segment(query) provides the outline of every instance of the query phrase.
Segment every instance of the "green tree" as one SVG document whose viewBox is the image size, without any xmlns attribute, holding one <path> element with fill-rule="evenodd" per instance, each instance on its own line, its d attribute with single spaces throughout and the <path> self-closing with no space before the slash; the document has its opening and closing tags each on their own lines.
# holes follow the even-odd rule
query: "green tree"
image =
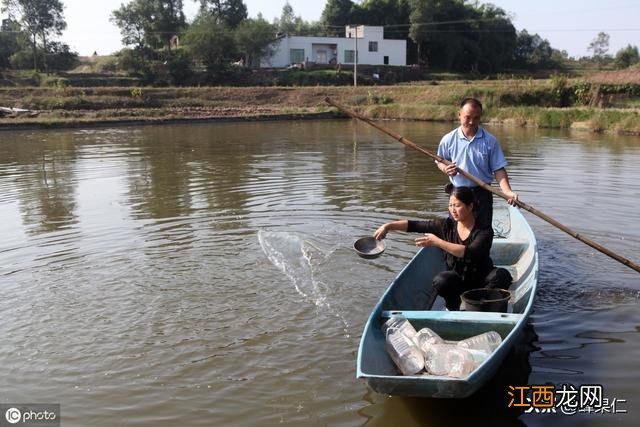
<svg viewBox="0 0 640 427">
<path fill-rule="evenodd" d="M 360 17 L 358 20 L 362 25 L 385 26 L 384 30 L 385 38 L 396 39 L 409 39 L 409 29 L 411 6 L 409 0 L 365 0 L 358 10 Z"/>
<path fill-rule="evenodd" d="M 45 72 L 48 72 L 48 53 L 52 50 L 47 44 L 48 35 L 57 36 L 61 35 L 63 30 L 66 29 L 67 25 L 63 15 L 64 5 L 58 0 L 40 0 L 41 9 L 40 7 L 42 22 L 40 29 L 40 36 L 45 54 L 44 67 Z M 54 58 L 60 55 L 65 56 L 65 53 L 58 52 L 58 45 L 55 46 Z M 68 45 L 63 45 L 67 47 L 67 53 L 71 54 L 68 50 Z"/>
<path fill-rule="evenodd" d="M 215 18 L 218 23 L 222 23 L 232 29 L 237 27 L 242 21 L 246 19 L 248 15 L 246 6 L 242 0 L 194 0 L 200 2 L 200 14 L 205 11 L 210 13 Z"/>
<path fill-rule="evenodd" d="M 354 12 L 356 5 L 350 0 L 328 0 L 322 12 L 320 22 L 327 28 L 329 33 L 334 34 L 344 34 L 344 28 L 346 25 L 357 24 L 354 20 Z"/>
<path fill-rule="evenodd" d="M 606 59 L 607 54 L 609 47 L 609 42 L 610 36 L 606 33 L 600 32 L 588 47 L 588 50 L 593 52 L 593 58 L 600 62 Z"/>
<path fill-rule="evenodd" d="M 490 4 L 467 3 L 463 0 L 409 0 L 410 15 L 409 38 L 417 45 L 419 64 L 438 69 L 485 73 L 498 71 L 514 63 L 517 47 L 517 32 L 506 12 L 502 9 Z"/>
<path fill-rule="evenodd" d="M 406 35 L 408 32 L 409 17 L 411 12 L 410 0 L 365 0 L 361 5 L 359 11 L 361 19 L 359 23 L 366 25 L 385 26 L 394 26 L 398 28 L 385 28 L 385 33 L 390 32 L 395 34 L 401 31 Z"/>
<path fill-rule="evenodd" d="M 142 46 L 142 47 L 137 46 L 133 49 L 125 48 L 119 51 L 116 55 L 118 59 L 118 68 L 125 71 L 130 74 L 141 77 L 144 84 L 153 83 L 156 77 L 153 69 L 153 65 L 150 59 L 153 53 L 150 48 Z"/>
<path fill-rule="evenodd" d="M 10 61 L 10 57 L 22 49 L 20 48 L 24 43 L 24 34 L 21 32 L 19 24 L 12 20 L 8 19 L 3 22 L 3 26 L 0 32 L 0 70 L 7 68 L 11 65 Z"/>
<path fill-rule="evenodd" d="M 127 4 L 123 4 L 120 8 L 112 12 L 111 19 L 120 29 L 122 37 L 122 41 L 125 46 L 135 46 L 139 49 L 145 46 L 155 49 L 164 47 L 170 57 L 171 45 L 170 40 L 186 26 L 182 0 L 133 0 Z"/>
<path fill-rule="evenodd" d="M 428 65 L 423 56 L 422 50 L 422 46 L 428 38 L 426 28 L 423 23 L 428 19 L 427 6 L 424 2 L 416 0 L 410 0 L 410 7 L 411 9 L 409 19 L 410 25 L 408 34 L 411 41 L 416 45 L 417 51 L 417 61 L 421 66 Z"/>
<path fill-rule="evenodd" d="M 234 32 L 238 50 L 244 57 L 245 65 L 250 66 L 259 66 L 260 58 L 271 54 L 272 48 L 269 46 L 274 39 L 275 31 L 275 26 L 269 23 L 260 16 L 256 19 L 249 19 L 244 21 L 238 26 Z"/>
<path fill-rule="evenodd" d="M 473 29 L 470 24 L 478 17 L 478 13 L 474 11 L 472 7 L 468 6 L 461 0 L 411 0 L 411 7 L 409 36 L 418 45 L 418 55 L 420 63 L 431 67 L 449 69 L 460 69 L 464 64 L 469 62 L 465 55 L 476 54 L 477 44 L 472 42 L 471 36 Z"/>
<path fill-rule="evenodd" d="M 63 11 L 64 7 L 60 0 L 2 0 L 2 6 L 1 10 L 8 13 L 10 18 L 18 21 L 23 31 L 30 35 L 31 40 L 34 71 L 37 71 L 38 65 L 37 39 L 40 38 L 45 52 L 47 51 L 47 41 L 49 36 L 61 35 L 67 24 L 63 16 Z M 47 70 L 47 64 L 45 59 L 44 63 L 45 71 Z"/>
<path fill-rule="evenodd" d="M 173 85 L 179 85 L 188 84 L 191 80 L 193 76 L 193 72 L 191 68 L 192 63 L 192 59 L 189 53 L 184 49 L 177 49 L 166 63 L 169 77 L 169 83 Z"/>
<path fill-rule="evenodd" d="M 193 58 L 201 63 L 205 68 L 211 80 L 216 81 L 228 70 L 228 66 L 236 54 L 236 49 L 233 34 L 225 24 L 221 22 L 214 16 L 208 13 L 199 14 L 184 34 L 183 39 L 184 45 Z"/>
<path fill-rule="evenodd" d="M 122 4 L 120 8 L 112 12 L 110 21 L 120 28 L 121 36 L 121 40 L 124 46 L 134 46 L 139 49 L 143 48 L 147 44 L 146 39 L 147 28 L 149 27 L 146 21 L 147 12 L 140 1 L 135 1 L 127 4 Z"/>
<path fill-rule="evenodd" d="M 43 64 L 48 63 L 48 70 L 61 71 L 68 70 L 78 65 L 78 53 L 72 52 L 67 44 L 56 41 L 52 41 L 47 44 L 47 50 L 38 47 L 37 54 L 38 63 Z M 29 68 L 33 61 L 31 49 L 20 49 L 12 54 L 9 59 L 11 66 L 16 69 L 24 69 Z"/>
<path fill-rule="evenodd" d="M 49 43 L 45 52 L 46 62 L 50 69 L 57 71 L 65 71 L 74 68 L 79 64 L 78 55 L 76 52 L 71 51 L 69 46 L 65 43 L 54 41 Z"/>
<path fill-rule="evenodd" d="M 475 58 L 472 67 L 483 73 L 498 71 L 512 64 L 515 58 L 515 53 L 517 42 L 517 32 L 510 19 L 504 10 L 488 3 L 487 5 L 482 5 L 476 10 L 480 13 L 477 22 L 477 39 L 479 55 Z"/>
<path fill-rule="evenodd" d="M 615 56 L 614 63 L 615 68 L 620 69 L 628 68 L 629 66 L 640 63 L 640 57 L 637 45 L 636 47 L 629 44 L 626 48 L 621 49 L 617 52 Z"/>
<path fill-rule="evenodd" d="M 292 7 L 287 0 L 283 7 L 282 12 L 280 17 L 277 21 L 277 31 L 283 33 L 288 34 L 292 34 L 296 31 L 297 23 L 296 21 L 301 19 L 295 15 Z"/>
<path fill-rule="evenodd" d="M 568 62 L 572 61 L 571 60 L 567 51 L 558 49 L 552 48 L 552 51 L 550 59 L 551 65 L 553 68 L 558 69 L 566 68 Z"/>
<path fill-rule="evenodd" d="M 320 21 L 313 21 L 309 22 L 304 20 L 300 18 L 299 20 L 296 20 L 296 34 L 314 36 L 328 36 L 330 35 L 327 31 L 326 27 L 322 25 Z"/>
<path fill-rule="evenodd" d="M 542 38 L 537 34 L 530 35 L 525 29 L 518 33 L 516 48 L 514 65 L 520 68 L 527 69 L 546 69 L 557 68 L 561 65 L 553 59 L 563 55 L 558 53 L 551 46 L 548 40 Z"/>
<path fill-rule="evenodd" d="M 312 35 L 316 36 L 325 35 L 326 33 L 324 26 L 319 22 L 308 22 L 304 20 L 299 16 L 297 16 L 288 1 L 287 1 L 283 7 L 282 12 L 280 17 L 274 20 L 274 26 L 279 34 L 280 33 L 294 35 Z"/>
</svg>

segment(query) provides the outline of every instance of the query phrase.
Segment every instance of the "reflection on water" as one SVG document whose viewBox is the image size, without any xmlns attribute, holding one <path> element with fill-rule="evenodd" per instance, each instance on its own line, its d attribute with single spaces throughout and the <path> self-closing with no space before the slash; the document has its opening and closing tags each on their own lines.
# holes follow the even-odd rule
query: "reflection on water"
<svg viewBox="0 0 640 427">
<path fill-rule="evenodd" d="M 606 395 L 626 399 L 629 414 L 638 409 L 634 358 L 639 349 L 639 275 L 528 214 L 538 240 L 541 260 L 540 284 L 530 331 L 499 375 L 479 394 L 464 401 L 402 399 L 374 394 L 355 378 L 355 354 L 365 320 L 388 283 L 416 252 L 411 237 L 397 233 L 388 238 L 386 254 L 372 261 L 356 257 L 351 246 L 356 237 L 372 233 L 379 224 L 392 219 L 436 217 L 446 211 L 445 177 L 425 158 L 369 128 L 351 121 L 213 124 L 60 131 L 4 132 L 0 136 L 0 258 L 1 402 L 61 402 L 66 425 L 109 424 L 114 416 L 130 424 L 245 425 L 249 424 L 434 425 L 492 419 L 498 424 L 634 425 L 630 416 L 581 414 L 558 419 L 506 411 L 508 384 L 602 384 Z M 635 262 L 640 240 L 637 216 L 640 187 L 629 184 L 640 180 L 638 138 L 503 128 L 493 130 L 504 144 L 513 185 L 526 202 Z M 393 122 L 385 125 L 433 151 L 449 125 Z"/>
</svg>

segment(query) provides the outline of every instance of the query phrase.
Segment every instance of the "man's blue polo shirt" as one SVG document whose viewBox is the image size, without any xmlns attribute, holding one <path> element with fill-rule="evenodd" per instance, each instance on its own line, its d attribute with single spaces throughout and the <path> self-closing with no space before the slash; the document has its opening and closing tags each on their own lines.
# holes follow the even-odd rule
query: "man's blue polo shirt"
<svg viewBox="0 0 640 427">
<path fill-rule="evenodd" d="M 439 145 L 437 154 L 444 159 L 454 162 L 461 169 L 473 175 L 489 185 L 494 179 L 494 172 L 508 165 L 500 145 L 495 137 L 480 126 L 475 136 L 470 140 L 465 137 L 460 126 L 458 128 L 445 135 L 441 140 Z M 450 177 L 451 182 L 457 187 L 462 186 L 474 187 L 477 185 L 460 174 Z"/>
</svg>

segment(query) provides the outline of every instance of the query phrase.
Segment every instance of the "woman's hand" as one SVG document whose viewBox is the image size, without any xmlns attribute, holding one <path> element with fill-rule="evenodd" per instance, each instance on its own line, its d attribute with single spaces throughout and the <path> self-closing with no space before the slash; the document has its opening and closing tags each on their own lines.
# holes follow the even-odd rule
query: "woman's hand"
<svg viewBox="0 0 640 427">
<path fill-rule="evenodd" d="M 422 236 L 415 239 L 415 242 L 416 246 L 421 247 L 434 246 L 438 246 L 438 243 L 442 240 L 433 234 L 429 233 L 427 233 Z"/>
<path fill-rule="evenodd" d="M 384 224 L 378 228 L 374 233 L 373 237 L 377 240 L 381 240 L 385 238 L 388 232 L 388 227 L 387 229 L 388 224 Z"/>
</svg>

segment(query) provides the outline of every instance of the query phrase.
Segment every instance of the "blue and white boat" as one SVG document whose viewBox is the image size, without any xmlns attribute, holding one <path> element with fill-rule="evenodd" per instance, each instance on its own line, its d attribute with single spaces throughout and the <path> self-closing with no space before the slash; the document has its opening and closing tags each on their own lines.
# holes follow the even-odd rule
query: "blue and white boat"
<svg viewBox="0 0 640 427">
<path fill-rule="evenodd" d="M 514 278 L 507 312 L 445 311 L 440 297 L 432 307 L 426 307 L 428 290 L 435 275 L 446 268 L 441 250 L 433 247 L 422 248 L 391 283 L 369 316 L 362 335 L 357 358 L 357 377 L 364 379 L 373 390 L 382 394 L 439 398 L 461 398 L 470 396 L 496 374 L 503 361 L 522 333 L 532 308 L 537 286 L 539 261 L 535 237 L 528 223 L 518 209 L 508 206 L 494 208 L 494 227 L 495 235 L 491 251 L 491 255 L 495 265 L 508 269 Z M 385 339 L 380 326 L 394 313 L 403 314 L 417 330 L 428 326 L 446 340 L 458 340 L 492 330 L 498 332 L 502 338 L 502 343 L 491 355 L 466 377 L 454 378 L 421 373 L 410 376 L 400 375 L 385 348 Z"/>
</svg>

